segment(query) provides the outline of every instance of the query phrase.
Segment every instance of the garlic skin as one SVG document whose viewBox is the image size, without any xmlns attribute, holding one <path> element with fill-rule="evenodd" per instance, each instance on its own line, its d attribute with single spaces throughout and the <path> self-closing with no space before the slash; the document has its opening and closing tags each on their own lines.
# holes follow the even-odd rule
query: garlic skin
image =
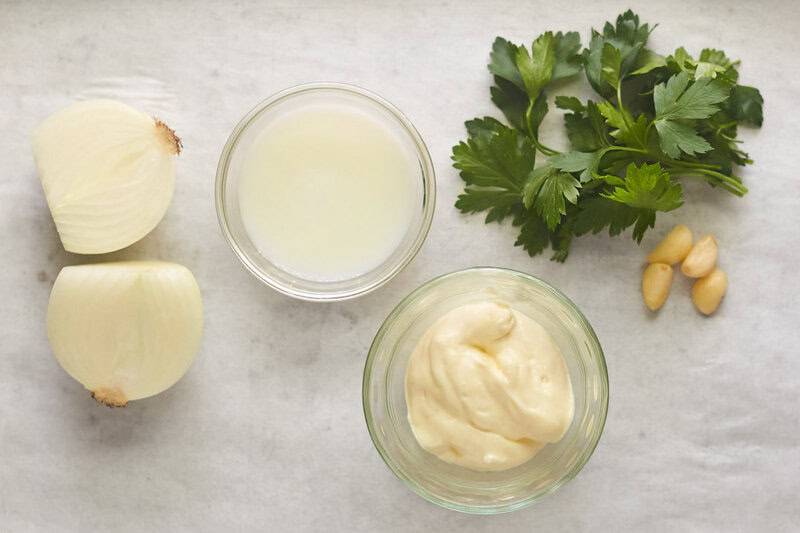
<svg viewBox="0 0 800 533">
<path fill-rule="evenodd" d="M 90 100 L 72 104 L 48 117 L 35 131 L 33 137 L 33 153 L 49 208 L 64 248 L 69 252 L 87 254 L 107 253 L 123 248 L 139 240 L 152 230 L 162 219 L 172 199 L 175 174 L 175 156 L 181 151 L 181 143 L 173 131 L 161 122 L 124 104 L 109 100 Z"/>
<path fill-rule="evenodd" d="M 150 261 L 130 261 L 65 267 L 60 271 L 51 292 L 47 315 L 47 333 L 53 352 L 63 368 L 90 391 L 95 399 L 109 406 L 120 407 L 131 401 L 155 395 L 169 388 L 185 374 L 199 349 L 202 333 L 203 314 L 200 290 L 192 273 L 186 267 L 173 263 Z"/>
</svg>

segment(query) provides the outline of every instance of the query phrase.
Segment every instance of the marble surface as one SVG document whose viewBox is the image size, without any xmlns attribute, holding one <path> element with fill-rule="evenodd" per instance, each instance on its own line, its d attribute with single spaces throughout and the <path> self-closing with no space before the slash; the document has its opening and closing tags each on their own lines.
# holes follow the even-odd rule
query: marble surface
<svg viewBox="0 0 800 533">
<path fill-rule="evenodd" d="M 790 531 L 800 522 L 800 402 L 800 315 L 797 266 L 800 261 L 800 183 L 796 171 L 800 64 L 792 51 L 800 10 L 796 2 L 647 2 L 370 2 L 293 0 L 277 2 L 0 2 L 0 258 L 0 504 L 0 531 L 238 531 L 277 530 L 582 531 Z M 450 146 L 464 135 L 463 120 L 482 114 L 497 114 L 488 98 L 489 77 L 485 65 L 492 40 L 498 34 L 524 42 L 546 29 L 579 29 L 583 35 L 632 3 L 646 21 L 661 23 L 650 41 L 656 49 L 719 47 L 743 61 L 743 82 L 760 86 L 767 102 L 764 129 L 743 134 L 756 165 L 742 172 L 752 192 L 742 200 L 690 183 L 686 207 L 660 219 L 642 246 L 649 249 L 676 221 L 718 236 L 732 288 L 719 314 L 708 320 L 692 311 L 688 282 L 678 277 L 671 299 L 657 317 L 645 313 L 638 290 L 643 251 L 627 238 L 591 237 L 579 239 L 567 264 L 560 265 L 513 248 L 513 230 L 457 213 L 452 205 L 461 185 L 449 162 Z M 473 517 L 437 508 L 411 493 L 382 463 L 367 434 L 361 410 L 361 376 L 366 350 L 382 319 L 405 294 L 432 276 L 473 265 L 496 265 L 524 270 L 550 281 L 576 301 L 594 325 L 607 355 L 612 395 L 606 429 L 596 453 L 579 477 L 536 507 L 497 517 Z M 355 301 L 325 305 L 290 300 L 262 286 L 242 268 L 221 237 L 213 207 L 212 188 L 218 156 L 232 127 L 257 101 L 286 86 L 318 80 L 352 82 L 374 90 L 404 110 L 426 139 L 438 172 L 439 200 L 431 234 L 416 260 L 385 288 Z M 183 138 L 175 198 L 163 222 L 147 238 L 123 251 L 90 259 L 157 258 L 184 263 L 195 272 L 205 298 L 205 336 L 202 351 L 184 379 L 166 393 L 117 411 L 99 407 L 56 363 L 46 342 L 44 321 L 49 290 L 61 266 L 88 261 L 61 248 L 34 170 L 28 134 L 45 116 L 73 100 L 98 96 L 118 98 L 164 118 Z M 560 113 L 548 117 L 549 131 L 558 130 Z"/>
</svg>

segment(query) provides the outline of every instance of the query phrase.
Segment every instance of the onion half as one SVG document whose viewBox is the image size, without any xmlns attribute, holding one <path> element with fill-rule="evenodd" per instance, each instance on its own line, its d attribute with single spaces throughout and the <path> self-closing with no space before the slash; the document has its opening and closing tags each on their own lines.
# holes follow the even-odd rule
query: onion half
<svg viewBox="0 0 800 533">
<path fill-rule="evenodd" d="M 194 277 L 188 269 L 178 264 L 153 261 L 132 261 L 64 267 L 59 274 L 51 292 L 47 315 L 47 330 L 50 343 L 57 360 L 66 371 L 89 390 L 97 401 L 110 406 L 122 407 L 129 401 L 152 396 L 169 388 L 185 374 L 200 346 L 203 319 L 201 293 Z"/>
<path fill-rule="evenodd" d="M 175 156 L 181 151 L 181 142 L 172 130 L 163 123 L 122 103 L 109 100 L 90 100 L 73 104 L 47 118 L 33 134 L 33 150 L 39 174 L 50 210 L 64 248 L 70 252 L 88 254 L 108 253 L 123 248 L 139 240 L 152 230 L 162 219 L 172 199 L 175 173 Z"/>
</svg>

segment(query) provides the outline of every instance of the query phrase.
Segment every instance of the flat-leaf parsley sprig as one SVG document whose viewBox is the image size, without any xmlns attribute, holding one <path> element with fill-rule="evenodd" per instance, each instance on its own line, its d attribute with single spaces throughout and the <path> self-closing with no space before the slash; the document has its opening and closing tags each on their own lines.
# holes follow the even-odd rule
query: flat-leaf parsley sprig
<svg viewBox="0 0 800 533">
<path fill-rule="evenodd" d="M 486 223 L 510 219 L 520 230 L 516 243 L 533 256 L 551 246 L 554 260 L 566 260 L 573 237 L 608 230 L 612 237 L 633 226 L 633 238 L 639 243 L 647 230 L 654 226 L 657 211 L 671 211 L 683 205 L 683 190 L 677 179 L 698 178 L 740 197 L 748 191 L 733 169 L 753 162 L 737 140 L 737 128 L 742 125 L 761 127 L 763 119 L 763 98 L 757 89 L 739 84 L 738 61 L 731 61 L 722 50 L 704 49 L 696 59 L 681 47 L 669 56 L 661 56 L 645 46 L 654 26 L 640 24 L 639 17 L 629 10 L 618 17 L 614 25 L 607 22 L 601 32 L 593 30 L 588 48 L 582 50 L 579 33 L 546 32 L 535 39 L 530 47 L 515 45 L 498 36 L 493 45 L 488 68 L 495 78 L 490 97 L 511 126 L 490 117 L 478 118 L 465 122 L 469 138 L 453 147 L 452 159 L 466 185 L 455 206 L 465 213 L 486 212 Z M 564 122 L 572 150 L 563 153 L 541 143 L 538 130 L 548 110 L 548 91 L 556 81 L 576 76 L 582 71 L 600 99 L 582 102 L 576 97 L 556 96 L 555 106 L 565 111 Z M 536 167 L 538 153 L 547 159 Z"/>
</svg>

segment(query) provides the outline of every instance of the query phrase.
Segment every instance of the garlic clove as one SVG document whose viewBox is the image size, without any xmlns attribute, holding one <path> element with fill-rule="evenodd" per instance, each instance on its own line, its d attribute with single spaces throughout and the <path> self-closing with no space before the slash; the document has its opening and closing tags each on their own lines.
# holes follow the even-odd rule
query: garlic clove
<svg viewBox="0 0 800 533">
<path fill-rule="evenodd" d="M 671 265 L 683 261 L 689 253 L 692 247 L 692 234 L 690 229 L 686 226 L 681 224 L 675 226 L 646 258 L 648 263 L 663 263 Z"/>
<path fill-rule="evenodd" d="M 122 103 L 108 100 L 91 100 L 76 103 L 51 115 L 36 130 L 33 137 L 33 152 L 48 205 L 64 248 L 69 252 L 90 254 L 105 253 L 123 248 L 139 240 L 152 230 L 162 219 L 172 199 L 175 173 L 175 156 L 181 151 L 181 142 L 172 130 L 163 123 Z"/>
<path fill-rule="evenodd" d="M 652 311 L 657 311 L 663 306 L 669 295 L 673 278 L 673 270 L 671 265 L 664 263 L 651 263 L 644 271 L 642 277 L 642 294 L 645 305 Z"/>
<path fill-rule="evenodd" d="M 183 266 L 171 263 L 151 261 L 133 261 L 65 267 L 59 274 L 51 292 L 47 315 L 47 330 L 50 343 L 57 360 L 66 371 L 89 390 L 97 401 L 110 406 L 123 406 L 130 401 L 155 395 L 169 388 L 184 375 L 198 351 L 202 333 L 202 299 L 193 274 Z"/>
<path fill-rule="evenodd" d="M 714 270 L 718 256 L 718 245 L 713 235 L 707 235 L 695 243 L 683 261 L 681 268 L 681 272 L 688 277 L 695 278 L 700 278 L 709 274 Z"/>
<path fill-rule="evenodd" d="M 697 309 L 702 313 L 706 315 L 711 315 L 717 310 L 728 288 L 728 278 L 726 273 L 718 268 L 715 268 L 711 273 L 704 277 L 699 279 L 693 284 L 691 292 L 692 301 Z"/>
</svg>

